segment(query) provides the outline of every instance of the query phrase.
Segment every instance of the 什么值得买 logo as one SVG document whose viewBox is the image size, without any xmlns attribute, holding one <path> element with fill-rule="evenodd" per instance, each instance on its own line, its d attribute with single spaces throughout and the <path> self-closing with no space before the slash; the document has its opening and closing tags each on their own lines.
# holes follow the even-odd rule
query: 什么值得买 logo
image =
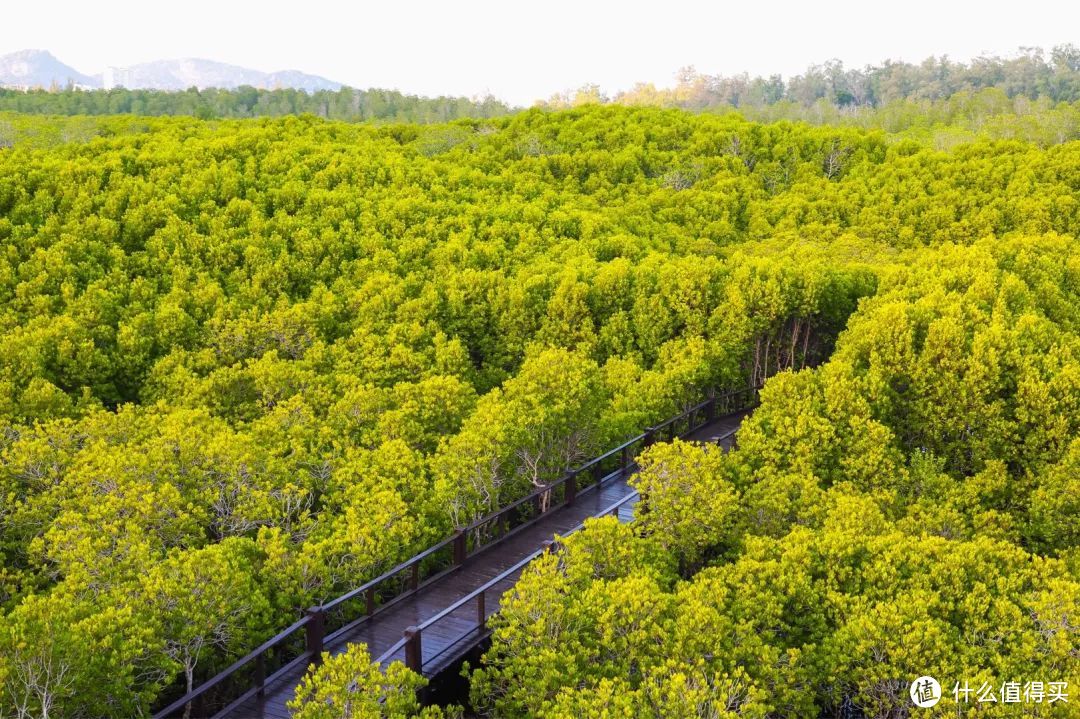
<svg viewBox="0 0 1080 719">
<path fill-rule="evenodd" d="M 956 682 L 953 692 L 953 697 L 957 704 L 980 703 L 993 703 L 1010 704 L 1027 703 L 1042 704 L 1069 703 L 1068 681 L 1030 681 L 1026 682 L 1014 681 L 1003 681 L 999 687 L 988 681 L 984 681 L 980 684 L 970 684 L 965 680 Z M 911 683 L 909 692 L 912 703 L 917 707 L 928 708 L 935 706 L 943 697 L 940 683 L 933 676 L 922 675 Z"/>
</svg>

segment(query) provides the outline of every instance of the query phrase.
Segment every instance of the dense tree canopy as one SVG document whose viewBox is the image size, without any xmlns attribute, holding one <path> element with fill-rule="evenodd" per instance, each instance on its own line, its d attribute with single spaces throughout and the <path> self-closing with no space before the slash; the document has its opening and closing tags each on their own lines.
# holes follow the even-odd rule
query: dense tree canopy
<svg viewBox="0 0 1080 719">
<path fill-rule="evenodd" d="M 1005 682 L 1068 682 L 1074 687 L 1080 672 L 1080 548 L 1075 531 L 1077 438 L 1080 434 L 1080 270 L 1077 241 L 1052 235 L 989 240 L 908 252 L 906 260 L 882 271 L 877 294 L 854 313 L 829 362 L 816 369 L 781 373 L 767 382 L 759 409 L 743 424 L 738 449 L 729 454 L 684 442 L 653 447 L 642 458 L 643 472 L 634 478 L 644 501 L 633 527 L 603 520 L 566 540 L 567 550 L 532 565 L 498 616 L 494 645 L 473 677 L 473 701 L 498 716 L 743 716 L 748 717 L 907 716 L 909 684 L 923 674 L 938 677 L 946 691 L 937 711 L 943 716 L 974 709 L 954 692 L 958 684 L 1000 693 Z M 1078 716 L 1075 702 L 1024 706 L 1026 716 Z M 979 706 L 987 716 L 1018 716 L 1020 709 L 1001 700 Z"/>
<path fill-rule="evenodd" d="M 599 715 L 605 703 L 723 702 L 724 711 L 797 716 L 854 703 L 873 712 L 895 706 L 897 676 L 924 659 L 944 675 L 1075 674 L 1077 388 L 1079 146 L 981 140 L 947 150 L 880 132 L 641 108 L 593 107 L 433 125 L 355 125 L 309 117 L 208 121 L 186 118 L 12 118 L 22 129 L 0 158 L 0 715 L 114 718 L 143 715 L 290 623 L 306 608 L 354 587 L 480 515 L 549 482 L 577 461 L 695 403 L 707 389 L 772 380 L 732 456 L 679 444 L 651 448 L 638 481 L 647 508 L 634 530 L 599 523 L 569 545 L 566 566 L 540 562 L 503 613 L 491 656 L 474 684 L 478 704 L 511 715 Z M 368 672 L 368 657 L 356 653 L 309 683 L 309 695 L 341 699 L 335 677 Z M 897 621 L 942 641 L 906 641 Z M 1008 637 L 989 632 L 995 618 L 1010 618 Z M 975 579 L 984 556 L 995 574 Z"/>
</svg>

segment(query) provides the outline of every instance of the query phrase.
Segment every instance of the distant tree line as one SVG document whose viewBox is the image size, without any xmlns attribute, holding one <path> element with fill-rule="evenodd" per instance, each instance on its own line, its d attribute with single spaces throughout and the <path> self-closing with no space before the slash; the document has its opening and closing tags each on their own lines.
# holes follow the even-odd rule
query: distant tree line
<svg viewBox="0 0 1080 719">
<path fill-rule="evenodd" d="M 1052 49 L 1024 48 L 1013 58 L 983 57 L 967 63 L 932 57 L 918 64 L 891 61 L 861 69 L 848 69 L 838 60 L 812 66 L 803 74 L 784 80 L 778 75 L 767 77 L 704 75 L 688 67 L 680 71 L 674 88 L 660 88 L 642 82 L 631 89 L 609 96 L 595 83 L 553 96 L 540 105 L 552 109 L 595 104 L 649 105 L 709 112 L 735 112 L 752 121 L 771 122 L 782 120 L 800 121 L 815 125 L 846 126 L 886 130 L 943 149 L 981 137 L 989 139 L 1021 139 L 1046 147 L 1080 138 L 1080 48 L 1063 44 Z"/>
<path fill-rule="evenodd" d="M 538 105 L 554 108 L 600 103 L 661 106 L 697 110 L 736 108 L 754 120 L 796 119 L 818 124 L 856 123 L 897 132 L 912 125 L 894 116 L 915 114 L 956 127 L 965 118 L 1002 114 L 1030 115 L 1029 108 L 1015 106 L 1022 100 L 1037 100 L 1047 106 L 1080 101 L 1080 48 L 1070 44 L 1051 49 L 1023 48 L 1013 57 L 980 57 L 966 63 L 933 56 L 919 63 L 885 61 L 879 65 L 849 70 L 839 59 L 811 66 L 804 73 L 785 80 L 779 75 L 752 77 L 746 73 L 728 76 L 702 74 L 691 67 L 680 69 L 674 88 L 659 88 L 648 82 L 610 96 L 594 83 L 552 97 Z M 265 90 L 243 85 L 236 89 L 190 89 L 180 92 L 152 90 L 0 89 L 0 110 L 32 114 L 77 115 L 188 115 L 204 119 L 263 117 L 308 114 L 335 120 L 435 123 L 464 118 L 489 118 L 512 113 L 517 109 L 490 96 L 480 99 L 444 96 L 429 98 L 380 89 L 306 92 L 294 89 Z M 894 110 L 881 118 L 870 111 L 878 109 Z"/>
<path fill-rule="evenodd" d="M 658 88 L 650 83 L 639 83 L 634 88 L 608 97 L 595 85 L 586 85 L 578 90 L 553 96 L 546 104 L 557 106 L 611 101 L 626 104 L 651 104 L 696 109 L 726 106 L 741 108 L 766 106 L 789 102 L 808 107 L 822 101 L 840 107 L 878 107 L 902 100 L 941 100 L 963 92 L 973 93 L 988 88 L 1000 88 L 1010 97 L 1047 98 L 1056 102 L 1074 102 L 1080 99 L 1080 48 L 1070 44 L 1055 47 L 1048 53 L 1040 48 L 1021 48 L 1015 57 L 979 57 L 968 63 L 950 60 L 947 56 L 931 57 L 918 64 L 890 61 L 860 69 L 847 69 L 839 59 L 809 67 L 805 73 L 785 80 L 779 75 L 752 77 L 746 73 L 729 76 L 701 74 L 692 67 L 680 69 L 675 88 Z"/>
<path fill-rule="evenodd" d="M 117 88 L 109 90 L 45 89 L 22 90 L 0 89 L 0 109 L 23 113 L 65 115 L 107 115 L 128 114 L 154 116 L 187 115 L 204 119 L 266 117 L 306 114 L 346 121 L 445 122 L 462 118 L 488 118 L 510 113 L 513 108 L 490 96 L 479 100 L 443 96 L 432 98 L 407 95 L 397 91 L 377 89 L 361 90 L 345 87 L 337 91 L 318 91 L 311 93 L 294 89 L 266 90 L 243 85 L 237 89 L 193 88 L 179 92 Z"/>
</svg>

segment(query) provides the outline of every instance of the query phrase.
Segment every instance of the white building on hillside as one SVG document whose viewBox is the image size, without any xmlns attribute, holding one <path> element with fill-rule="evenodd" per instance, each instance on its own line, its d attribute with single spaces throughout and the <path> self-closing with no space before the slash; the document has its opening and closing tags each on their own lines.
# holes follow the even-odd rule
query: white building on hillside
<svg viewBox="0 0 1080 719">
<path fill-rule="evenodd" d="M 103 73 L 102 82 L 104 89 L 109 89 L 130 87 L 131 83 L 131 73 L 127 68 L 107 67 Z"/>
</svg>

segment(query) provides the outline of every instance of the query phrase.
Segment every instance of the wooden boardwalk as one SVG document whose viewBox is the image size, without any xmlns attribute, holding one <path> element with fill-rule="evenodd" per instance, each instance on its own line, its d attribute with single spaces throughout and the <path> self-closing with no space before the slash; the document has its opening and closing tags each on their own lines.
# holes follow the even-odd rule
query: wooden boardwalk
<svg viewBox="0 0 1080 719">
<path fill-rule="evenodd" d="M 571 505 L 553 509 L 505 540 L 477 551 L 448 573 L 375 615 L 365 623 L 326 643 L 325 650 L 334 653 L 343 652 L 350 643 L 366 643 L 371 657 L 382 657 L 384 661 L 407 660 L 406 651 L 414 651 L 413 663 L 420 665 L 425 676 L 434 676 L 457 661 L 486 637 L 487 631 L 479 620 L 497 611 L 501 595 L 514 585 L 524 563 L 554 537 L 572 531 L 587 518 L 600 515 L 618 503 L 617 514 L 621 521 L 631 521 L 637 496 L 621 472 L 616 472 L 600 483 L 580 492 Z M 249 699 L 222 716 L 232 719 L 287 719 L 291 716 L 286 706 L 307 668 L 301 665 L 267 684 L 263 700 Z M 720 444 L 728 449 L 745 412 L 717 419 L 687 436 L 687 440 Z M 423 626 L 428 621 L 419 639 L 410 645 L 402 639 L 407 629 Z M 462 600 L 470 600 L 456 609 L 446 610 Z M 481 597 L 478 603 L 470 599 L 479 589 Z"/>
</svg>

